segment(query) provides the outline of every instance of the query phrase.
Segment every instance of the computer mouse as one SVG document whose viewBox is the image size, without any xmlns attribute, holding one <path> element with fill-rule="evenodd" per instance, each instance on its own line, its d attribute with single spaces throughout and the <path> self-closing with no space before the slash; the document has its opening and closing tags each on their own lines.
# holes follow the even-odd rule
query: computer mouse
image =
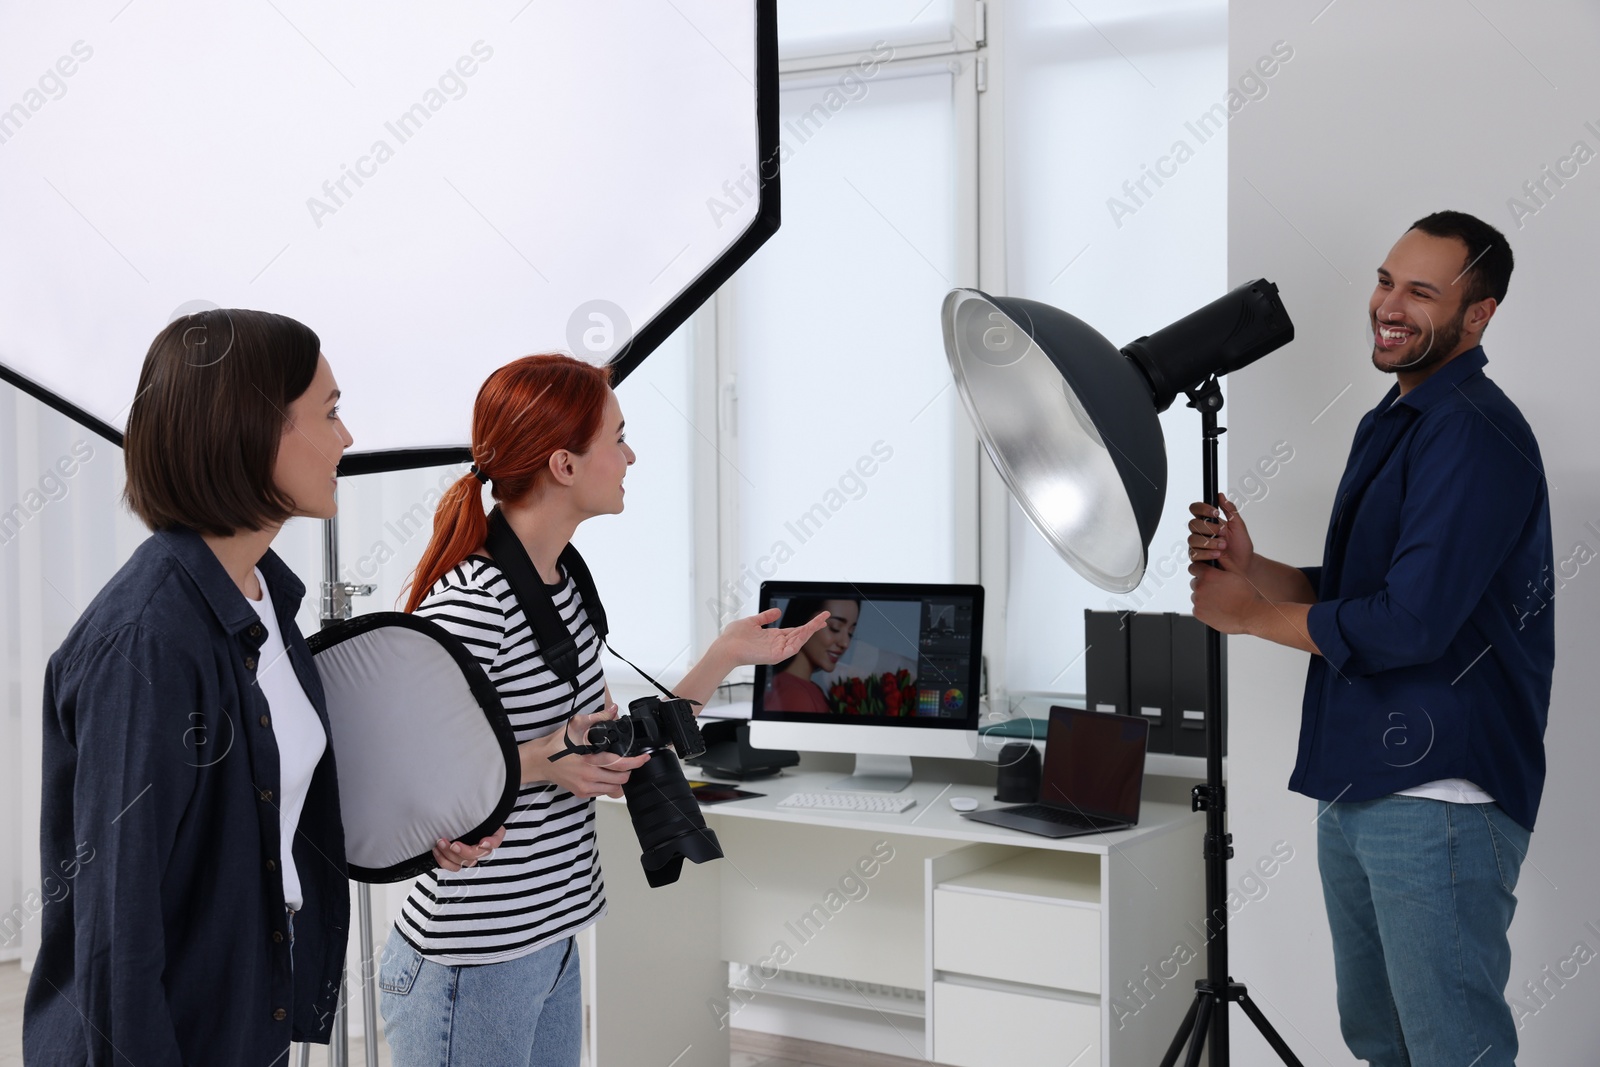
<svg viewBox="0 0 1600 1067">
<path fill-rule="evenodd" d="M 957 796 L 950 798 L 949 803 L 954 810 L 961 812 L 969 812 L 977 809 L 978 805 L 978 801 L 974 798 L 963 796 Z"/>
</svg>

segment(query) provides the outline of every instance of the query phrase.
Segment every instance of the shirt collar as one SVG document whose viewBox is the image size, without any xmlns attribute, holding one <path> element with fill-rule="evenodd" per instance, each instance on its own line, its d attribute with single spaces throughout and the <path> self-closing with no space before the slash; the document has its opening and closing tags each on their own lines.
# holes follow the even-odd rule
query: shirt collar
<svg viewBox="0 0 1600 1067">
<path fill-rule="evenodd" d="M 183 567 L 227 632 L 234 636 L 260 621 L 256 611 L 227 573 L 221 562 L 197 531 L 182 526 L 153 532 L 153 537 Z M 304 595 L 305 585 L 270 548 L 257 564 L 266 581 L 278 619 L 295 617 Z"/>
<path fill-rule="evenodd" d="M 1446 396 L 1471 375 L 1482 370 L 1486 366 L 1487 357 L 1481 345 L 1462 353 L 1403 396 L 1398 396 L 1398 383 L 1390 391 L 1396 395 L 1392 402 L 1386 396 L 1383 410 L 1387 411 L 1394 405 L 1404 404 L 1421 413 L 1426 411 Z"/>
</svg>

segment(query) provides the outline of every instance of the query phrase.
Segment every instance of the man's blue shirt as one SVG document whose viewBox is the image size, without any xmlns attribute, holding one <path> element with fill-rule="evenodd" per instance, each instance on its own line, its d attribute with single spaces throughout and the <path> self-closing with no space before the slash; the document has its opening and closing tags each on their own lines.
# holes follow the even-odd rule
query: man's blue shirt
<svg viewBox="0 0 1600 1067">
<path fill-rule="evenodd" d="M 1445 778 L 1465 778 L 1485 789 L 1518 824 L 1533 829 L 1545 776 L 1544 740 L 1554 659 L 1553 552 L 1547 488 L 1536 439 L 1519 410 L 1483 372 L 1487 359 L 1480 346 L 1458 356 L 1402 397 L 1397 384 L 1360 422 L 1335 500 L 1321 567 L 1304 569 L 1318 597 L 1308 614 L 1309 634 L 1323 655 L 1312 657 L 1306 683 L 1298 756 L 1289 787 L 1318 799 L 1364 800 Z"/>
</svg>

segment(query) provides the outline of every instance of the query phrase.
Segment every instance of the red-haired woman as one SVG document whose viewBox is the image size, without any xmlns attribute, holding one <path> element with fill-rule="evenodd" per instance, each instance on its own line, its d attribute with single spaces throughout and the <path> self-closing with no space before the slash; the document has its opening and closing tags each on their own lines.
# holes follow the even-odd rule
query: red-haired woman
<svg viewBox="0 0 1600 1067">
<path fill-rule="evenodd" d="M 623 510 L 623 479 L 636 456 L 624 440 L 622 414 L 606 369 L 557 354 L 522 358 L 492 373 L 476 395 L 472 431 L 473 468 L 439 502 L 431 539 L 412 581 L 406 610 L 428 616 L 463 639 L 495 684 L 519 742 L 523 788 L 499 849 L 474 871 L 425 873 L 414 885 L 384 951 L 380 974 L 385 1030 L 397 1067 L 503 1064 L 572 1067 L 579 1061 L 582 1016 L 575 935 L 601 917 L 606 905 L 594 834 L 593 797 L 620 796 L 629 773 L 649 758 L 595 754 L 553 760 L 568 736 L 581 745 L 590 723 L 617 716 L 601 673 L 600 645 L 575 582 L 557 560 L 584 519 Z M 569 685 L 550 670 L 503 572 L 485 549 L 488 528 L 479 484 L 486 482 L 578 645 L 578 682 Z M 704 703 L 728 671 L 741 664 L 774 663 L 794 654 L 825 622 L 825 615 L 790 629 L 763 629 L 779 615 L 772 611 L 732 623 L 675 688 L 679 696 Z"/>
</svg>

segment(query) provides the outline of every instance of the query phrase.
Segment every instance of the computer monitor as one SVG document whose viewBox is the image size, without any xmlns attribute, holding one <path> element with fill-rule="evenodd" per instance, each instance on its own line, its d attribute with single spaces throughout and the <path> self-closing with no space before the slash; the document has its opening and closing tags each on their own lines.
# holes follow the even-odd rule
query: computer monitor
<svg viewBox="0 0 1600 1067">
<path fill-rule="evenodd" d="M 983 588 L 975 585 L 770 581 L 761 585 L 759 607 L 784 612 L 776 625 L 793 626 L 829 610 L 830 621 L 789 661 L 756 669 L 750 743 L 756 747 L 851 753 L 856 756 L 855 775 L 834 784 L 834 788 L 893 792 L 911 782 L 911 755 L 973 758 L 978 746 Z"/>
</svg>

